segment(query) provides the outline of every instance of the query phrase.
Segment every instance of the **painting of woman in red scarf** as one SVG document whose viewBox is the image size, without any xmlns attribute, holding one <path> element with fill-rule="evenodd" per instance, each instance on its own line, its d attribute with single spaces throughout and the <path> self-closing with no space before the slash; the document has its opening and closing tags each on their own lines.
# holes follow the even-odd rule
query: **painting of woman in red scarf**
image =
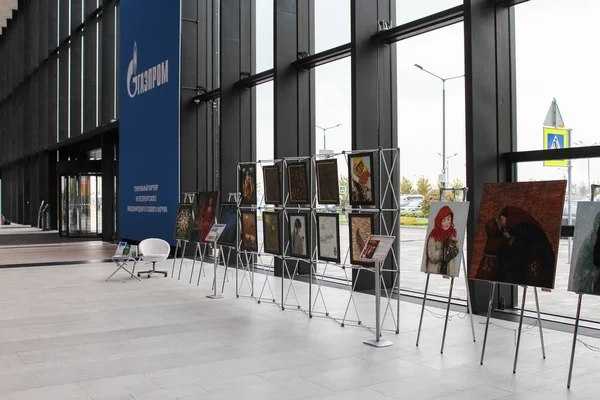
<svg viewBox="0 0 600 400">
<path fill-rule="evenodd" d="M 426 246 L 426 272 L 430 273 L 446 275 L 457 277 L 461 260 L 457 260 L 457 255 L 460 254 L 460 245 L 457 231 L 454 225 L 454 214 L 450 207 L 445 204 L 439 211 L 435 217 L 434 226 L 427 239 Z"/>
</svg>

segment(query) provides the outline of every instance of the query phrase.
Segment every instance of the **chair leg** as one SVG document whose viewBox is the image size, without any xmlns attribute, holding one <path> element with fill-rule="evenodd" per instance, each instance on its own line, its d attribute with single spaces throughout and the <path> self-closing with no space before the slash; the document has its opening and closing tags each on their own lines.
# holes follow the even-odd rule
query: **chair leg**
<svg viewBox="0 0 600 400">
<path fill-rule="evenodd" d="M 152 265 L 152 270 L 145 271 L 141 271 L 137 273 L 138 278 L 141 274 L 147 274 L 149 279 L 153 274 L 160 274 L 164 275 L 165 279 L 168 275 L 169 274 L 165 271 L 157 271 L 155 268 L 155 266 L 156 262 L 152 262 L 153 266 Z"/>
</svg>

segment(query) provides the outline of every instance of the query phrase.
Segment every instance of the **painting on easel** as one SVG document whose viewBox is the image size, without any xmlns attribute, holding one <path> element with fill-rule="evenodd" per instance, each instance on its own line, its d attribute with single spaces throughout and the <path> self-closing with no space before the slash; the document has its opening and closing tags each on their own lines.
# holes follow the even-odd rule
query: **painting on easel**
<svg viewBox="0 0 600 400">
<path fill-rule="evenodd" d="M 600 202 L 577 202 L 577 208 L 576 221 L 570 272 L 568 290 L 580 294 L 600 295 Z"/>
<path fill-rule="evenodd" d="M 563 207 L 566 189 L 566 180 L 554 181 L 525 182 L 511 183 L 489 183 L 484 185 L 471 264 L 469 268 L 469 278 L 495 282 L 537 287 L 550 289 L 554 287 L 555 274 L 562 221 Z"/>
<path fill-rule="evenodd" d="M 454 277 L 458 277 L 460 273 L 460 268 L 462 257 L 469 206 L 469 202 L 432 202 L 430 208 L 429 219 L 426 236 L 426 240 L 423 252 L 421 271 L 430 274 L 437 274 Z"/>
</svg>

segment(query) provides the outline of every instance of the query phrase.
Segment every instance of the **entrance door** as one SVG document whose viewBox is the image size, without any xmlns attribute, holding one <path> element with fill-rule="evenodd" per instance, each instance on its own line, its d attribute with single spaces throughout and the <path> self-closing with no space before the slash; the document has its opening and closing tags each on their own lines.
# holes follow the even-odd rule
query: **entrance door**
<svg viewBox="0 0 600 400">
<path fill-rule="evenodd" d="M 79 236 L 98 236 L 102 234 L 102 175 L 93 173 L 88 173 L 84 174 L 77 174 L 61 175 L 61 184 L 60 197 L 61 211 L 59 231 L 62 236 L 78 237 Z"/>
</svg>

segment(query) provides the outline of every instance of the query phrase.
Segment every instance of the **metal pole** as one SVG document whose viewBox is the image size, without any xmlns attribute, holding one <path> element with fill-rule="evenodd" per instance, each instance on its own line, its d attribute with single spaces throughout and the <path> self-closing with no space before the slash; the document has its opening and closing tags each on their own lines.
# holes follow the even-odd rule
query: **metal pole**
<svg viewBox="0 0 600 400">
<path fill-rule="evenodd" d="M 367 340 L 362 343 L 376 347 L 385 347 L 390 346 L 394 343 L 386 340 L 381 340 L 381 307 L 380 303 L 381 299 L 381 278 L 380 273 L 381 263 L 376 261 L 375 266 L 375 287 L 376 309 L 376 336 L 375 340 Z"/>
<path fill-rule="evenodd" d="M 572 162 L 569 158 L 568 163 L 568 225 L 572 225 L 571 205 L 572 203 Z M 568 263 L 570 263 L 571 257 L 571 251 L 572 239 L 570 236 L 568 239 Z M 571 148 L 572 141 L 571 136 L 572 138 L 572 130 L 568 128 L 568 147 Z"/>
<path fill-rule="evenodd" d="M 446 93 L 445 84 L 446 80 L 444 79 L 442 80 L 443 84 L 443 136 L 442 141 L 443 147 L 442 152 L 443 150 L 443 172 L 445 180 L 447 181 L 446 174 Z"/>
<path fill-rule="evenodd" d="M 182 249 L 182 254 L 179 271 L 178 276 L 178 280 L 180 280 L 181 276 L 182 267 L 184 259 L 186 247 L 187 245 L 187 241 L 184 241 L 183 250 Z"/>
<path fill-rule="evenodd" d="M 173 278 L 174 274 L 174 270 L 177 259 L 177 251 L 180 245 L 180 241 L 181 240 L 177 239 L 176 246 L 174 253 L 174 260 L 172 268 L 171 278 Z"/>
<path fill-rule="evenodd" d="M 472 308 L 470 294 L 470 290 L 467 272 L 465 259 L 464 252 L 462 256 L 462 257 L 465 282 L 467 295 L 467 305 L 472 331 L 473 341 L 476 342 L 476 338 L 475 334 L 474 323 Z"/>
<path fill-rule="evenodd" d="M 495 283 L 491 283 L 491 290 L 488 309 L 486 323 L 485 331 L 484 336 L 482 348 L 482 352 L 480 361 L 480 365 L 483 365 L 483 363 L 485 352 L 486 347 L 487 337 L 489 326 L 489 322 L 491 314 L 493 302 L 493 297 L 495 289 L 496 283 L 494 282 Z"/>
<path fill-rule="evenodd" d="M 542 324 L 539 306 L 539 303 L 537 289 L 538 288 L 534 287 L 534 293 L 536 305 L 538 322 L 540 337 L 542 351 L 543 359 L 546 359 L 545 348 L 543 334 Z"/>
<path fill-rule="evenodd" d="M 443 354 L 444 347 L 447 328 L 448 321 L 449 317 L 450 307 L 454 281 L 454 277 L 452 277 L 451 280 L 449 293 L 447 307 L 445 321 L 443 335 L 440 353 Z"/>
<path fill-rule="evenodd" d="M 575 353 L 577 340 L 578 328 L 580 317 L 581 306 L 582 300 L 582 294 L 579 294 L 578 301 L 576 317 L 573 339 L 572 350 L 571 354 L 569 371 L 568 378 L 567 388 L 570 388 L 571 384 L 572 374 L 574 362 Z"/>
<path fill-rule="evenodd" d="M 213 243 L 214 274 L 213 281 L 213 294 L 211 295 L 206 296 L 207 298 L 214 299 L 220 299 L 224 297 L 220 294 L 217 294 L 217 278 L 218 262 L 220 254 L 218 249 L 216 245 L 216 243 Z"/>
<path fill-rule="evenodd" d="M 527 290 L 528 286 L 524 286 L 523 290 L 522 303 L 520 317 L 519 322 L 519 326 L 517 336 L 517 341 L 514 360 L 513 370 L 513 374 L 515 374 L 517 365 L 519 349 L 520 347 L 520 343 L 522 327 L 524 312 L 525 303 Z"/>
<path fill-rule="evenodd" d="M 190 283 L 191 284 L 192 282 L 195 265 L 197 259 L 197 255 L 199 251 L 199 243 L 197 243 L 194 254 L 194 257 L 191 271 L 189 284 Z M 201 271 L 200 272 L 201 274 Z"/>
<path fill-rule="evenodd" d="M 426 297 L 427 295 L 429 282 L 430 278 L 430 274 L 427 274 L 426 282 L 422 307 L 419 324 L 418 332 L 417 336 L 416 345 L 417 347 L 419 344 L 419 342 L 422 324 L 425 307 L 426 301 Z"/>
</svg>

